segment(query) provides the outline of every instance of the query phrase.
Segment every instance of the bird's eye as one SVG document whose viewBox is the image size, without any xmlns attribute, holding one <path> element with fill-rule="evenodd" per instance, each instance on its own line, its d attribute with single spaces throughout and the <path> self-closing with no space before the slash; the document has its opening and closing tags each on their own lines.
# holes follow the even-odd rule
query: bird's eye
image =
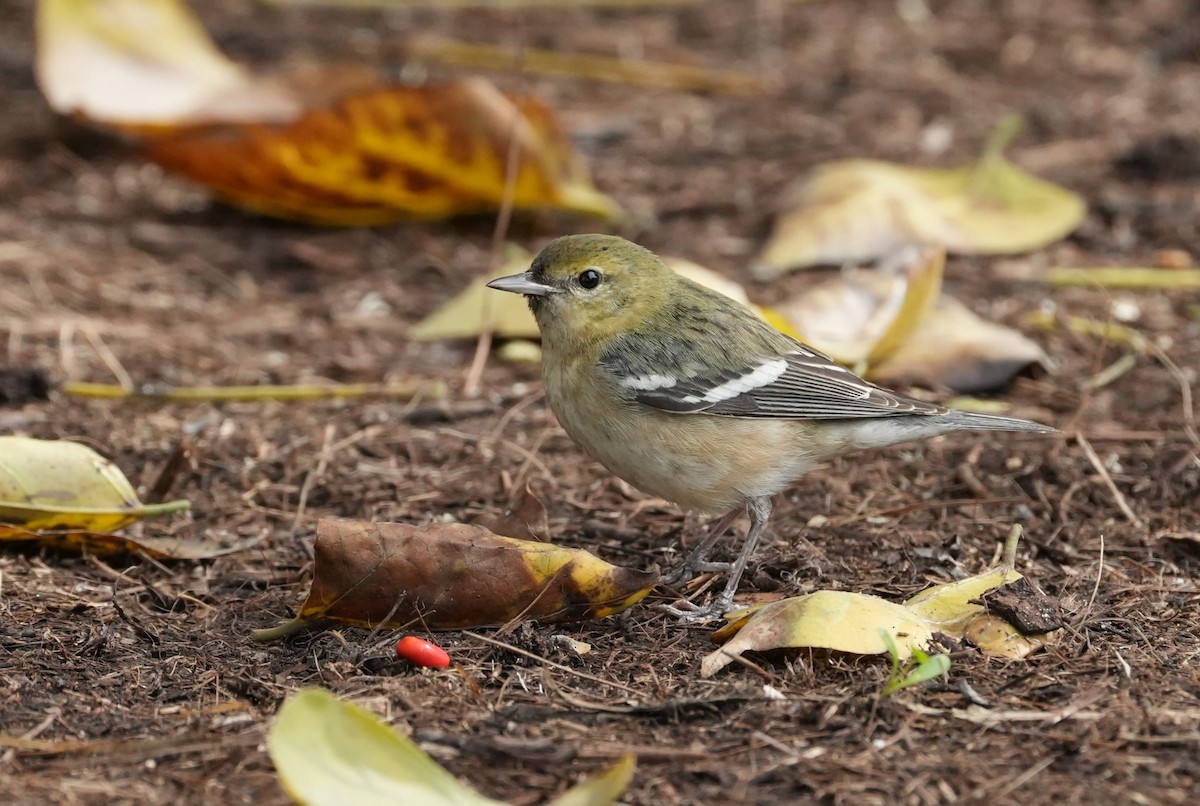
<svg viewBox="0 0 1200 806">
<path fill-rule="evenodd" d="M 592 268 L 588 268 L 581 272 L 578 276 L 579 285 L 584 289 L 589 290 L 596 288 L 599 284 L 602 276 L 600 272 Z"/>
</svg>

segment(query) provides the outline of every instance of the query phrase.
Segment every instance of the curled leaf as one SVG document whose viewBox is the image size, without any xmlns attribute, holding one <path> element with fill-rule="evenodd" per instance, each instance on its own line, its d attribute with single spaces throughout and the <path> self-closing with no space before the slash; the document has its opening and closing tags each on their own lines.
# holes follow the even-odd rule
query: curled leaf
<svg viewBox="0 0 1200 806">
<path fill-rule="evenodd" d="M 795 298 L 777 305 L 775 309 L 803 340 L 850 367 L 872 366 L 882 361 L 901 347 L 933 307 L 940 292 L 945 262 L 945 250 L 930 247 L 916 254 L 916 259 L 909 261 L 903 273 L 860 270 L 842 273 L 837 277 L 813 287 Z"/>
<path fill-rule="evenodd" d="M 903 658 L 908 657 L 910 644 L 926 645 L 932 638 L 932 626 L 901 605 L 873 596 L 843 591 L 824 590 L 802 596 L 788 598 L 766 605 L 755 613 L 728 643 L 704 658 L 701 664 L 701 677 L 709 677 L 746 651 L 793 647 L 811 647 L 860 654 L 883 654 L 888 648 L 881 631 L 894 637 Z"/>
<path fill-rule="evenodd" d="M 501 625 L 520 618 L 551 622 L 600 618 L 620 612 L 644 598 L 657 582 L 658 575 L 611 565 L 584 551 L 500 536 L 482 527 L 459 524 L 434 524 L 418 527 L 400 524 L 321 520 L 314 549 L 314 577 L 308 597 L 295 621 L 256 633 L 257 640 L 272 640 L 326 619 L 365 627 L 419 625 L 431 631 Z"/>
<path fill-rule="evenodd" d="M 943 387 L 962 393 L 993 391 L 1006 385 L 1020 372 L 1032 365 L 1049 368 L 1053 363 L 1039 345 L 1016 330 L 983 320 L 964 305 L 953 298 L 943 295 L 934 307 L 897 348 L 880 363 L 871 367 L 866 375 L 872 380 L 887 385 L 920 385 L 932 388 Z"/>
<path fill-rule="evenodd" d="M 731 623 L 717 634 L 722 638 L 736 630 L 736 634 L 723 646 L 706 656 L 701 663 L 701 675 L 708 678 L 746 651 L 807 647 L 859 654 L 880 654 L 891 651 L 896 664 L 907 660 L 918 650 L 928 650 L 936 633 L 958 638 L 983 630 L 989 639 L 977 644 L 985 652 L 1015 657 L 1015 627 L 1006 631 L 980 626 L 980 618 L 993 618 L 978 601 L 987 593 L 1022 578 L 1010 565 L 1019 529 L 1015 527 L 1006 542 L 1006 562 L 998 567 L 970 578 L 930 587 L 900 604 L 869 595 L 842 591 L 822 591 L 778 601 L 758 609 L 745 621 L 740 613 L 731 613 Z M 1029 651 L 1049 641 L 1051 635 L 1028 636 Z"/>
<path fill-rule="evenodd" d="M 1011 118 L 998 127 L 977 163 L 956 169 L 924 169 L 871 160 L 850 160 L 821 165 L 792 187 L 786 204 L 789 209 L 777 219 L 772 236 L 765 245 L 757 271 L 765 280 L 788 270 L 823 264 L 867 263 L 911 244 L 941 245 L 951 252 L 971 254 L 1008 254 L 1035 250 L 1066 236 L 1079 224 L 1085 213 L 1084 201 L 1069 191 L 1026 172 L 1003 157 L 1002 150 L 1019 128 L 1019 119 Z"/>
</svg>

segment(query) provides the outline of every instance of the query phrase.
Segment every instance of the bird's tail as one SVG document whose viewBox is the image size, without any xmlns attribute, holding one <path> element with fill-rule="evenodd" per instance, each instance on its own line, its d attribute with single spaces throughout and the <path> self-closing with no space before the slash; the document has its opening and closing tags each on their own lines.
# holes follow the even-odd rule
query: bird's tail
<svg viewBox="0 0 1200 806">
<path fill-rule="evenodd" d="M 941 418 L 946 425 L 951 426 L 950 430 L 984 430 L 1041 433 L 1045 434 L 1057 433 L 1058 429 L 1029 420 L 956 410 L 952 410 Z"/>
</svg>

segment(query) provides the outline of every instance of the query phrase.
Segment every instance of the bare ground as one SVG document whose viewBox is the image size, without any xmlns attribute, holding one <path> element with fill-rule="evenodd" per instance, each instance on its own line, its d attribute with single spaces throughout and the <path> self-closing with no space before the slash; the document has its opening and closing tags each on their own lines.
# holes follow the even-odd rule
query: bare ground
<svg viewBox="0 0 1200 806">
<path fill-rule="evenodd" d="M 315 519 L 326 516 L 417 522 L 499 515 L 526 482 L 548 506 L 552 538 L 637 568 L 668 564 L 698 524 L 618 483 L 576 449 L 545 410 L 535 369 L 490 362 L 479 399 L 461 392 L 473 344 L 410 344 L 404 330 L 485 268 L 491 237 L 490 219 L 333 232 L 271 222 L 224 208 L 143 163 L 123 145 L 51 120 L 32 83 L 32 2 L 0 2 L 0 80 L 6 88 L 0 131 L 0 324 L 7 366 L 46 368 L 52 378 L 205 384 L 436 378 L 451 385 L 447 401 L 168 405 L 86 401 L 61 396 L 0 410 L 0 432 L 85 440 L 111 456 L 137 484 L 150 487 L 186 429 L 203 426 L 171 494 L 192 499 L 193 513 L 146 533 L 263 541 L 254 549 L 205 563 L 89 558 L 10 548 L 0 553 L 0 734 L 37 741 L 0 751 L 2 803 L 286 803 L 262 744 L 271 717 L 289 691 L 321 684 L 380 713 L 487 795 L 532 804 L 631 750 L 640 763 L 627 803 L 1195 803 L 1200 792 L 1199 465 L 1181 399 L 1200 366 L 1200 315 L 1195 294 L 1052 290 L 1027 280 L 1048 265 L 1144 265 L 1163 247 L 1200 254 L 1200 13 L 1192 2 L 928 2 L 929 18 L 906 23 L 898 13 L 921 3 L 720 3 L 636 12 L 333 12 L 269 9 L 233 0 L 204 4 L 203 17 L 221 43 L 242 60 L 268 65 L 292 54 L 401 67 L 405 35 L 417 32 L 688 62 L 779 77 L 782 89 L 765 97 L 738 98 L 553 79 L 519 79 L 558 107 L 588 153 L 599 185 L 641 216 L 624 234 L 660 252 L 683 255 L 744 279 L 781 187 L 809 165 L 852 155 L 943 165 L 970 159 L 994 122 L 1015 109 L 1030 123 L 1013 156 L 1088 197 L 1090 216 L 1070 240 L 1020 260 L 952 259 L 947 286 L 989 317 L 1017 325 L 1038 305 L 1107 322 L 1115 300 L 1139 303 L 1138 331 L 1161 344 L 1174 366 L 1150 355 L 1108 386 L 1081 394 L 1078 384 L 1120 356 L 1123 349 L 1064 332 L 1041 337 L 1059 369 L 1008 390 L 1013 412 L 1061 426 L 1062 439 L 963 436 L 835 461 L 780 499 L 771 533 L 742 588 L 793 594 L 828 586 L 894 597 L 986 566 L 1011 522 L 1026 526 L 1020 569 L 1064 603 L 1070 625 L 1060 643 L 1022 663 L 989 659 L 964 646 L 947 681 L 878 700 L 887 666 L 878 659 L 771 654 L 705 682 L 696 673 L 708 637 L 643 605 L 622 617 L 583 625 L 519 627 L 504 642 L 613 684 L 605 685 L 458 632 L 438 636 L 459 666 L 448 672 L 417 671 L 393 658 L 395 635 L 343 629 L 261 647 L 246 633 L 290 616 L 306 589 Z M 517 220 L 511 237 L 531 248 L 588 223 L 547 216 Z M 569 656 L 549 641 L 559 631 L 594 644 L 592 654 Z M 757 300 L 800 287 L 805 277 L 750 287 Z M 946 154 L 928 153 L 931 127 L 952 134 Z M 1069 436 L 1086 434 L 1104 473 Z"/>
</svg>

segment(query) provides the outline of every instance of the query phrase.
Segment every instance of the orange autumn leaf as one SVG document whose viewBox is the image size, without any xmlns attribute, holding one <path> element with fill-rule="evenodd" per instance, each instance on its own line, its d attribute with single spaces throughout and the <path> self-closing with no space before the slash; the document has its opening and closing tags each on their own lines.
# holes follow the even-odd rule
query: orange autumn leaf
<svg viewBox="0 0 1200 806">
<path fill-rule="evenodd" d="M 608 218 L 620 217 L 620 208 L 591 184 L 564 131 L 549 108 L 532 99 L 512 99 L 482 78 L 422 87 L 391 86 L 355 93 L 327 106 L 309 110 L 289 125 L 253 124 L 201 129 L 149 143 L 148 156 L 169 170 L 204 184 L 228 202 L 265 214 L 331 225 L 374 225 L 405 218 L 439 218 L 496 209 L 504 200 L 509 152 L 516 149 L 517 167 L 513 181 L 513 204 L 518 209 L 557 208 Z"/>
<path fill-rule="evenodd" d="M 403 627 L 414 623 L 426 629 L 442 630 L 501 625 L 519 618 L 555 622 L 600 618 L 621 612 L 644 598 L 658 581 L 658 575 L 612 565 L 585 551 L 496 535 L 482 526 L 436 523 L 420 527 L 403 524 L 323 520 L 318 523 L 312 586 L 308 597 L 295 620 L 254 634 L 258 640 L 272 640 L 327 620 L 367 627 Z"/>
</svg>

